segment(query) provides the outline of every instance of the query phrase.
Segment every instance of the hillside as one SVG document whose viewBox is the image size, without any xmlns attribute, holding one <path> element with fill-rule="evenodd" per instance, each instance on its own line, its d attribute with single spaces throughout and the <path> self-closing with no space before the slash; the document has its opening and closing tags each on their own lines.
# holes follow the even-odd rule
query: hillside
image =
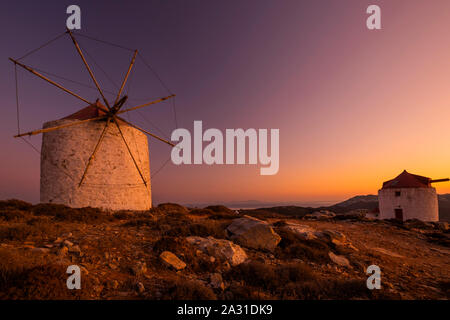
<svg viewBox="0 0 450 320">
<path fill-rule="evenodd" d="M 349 216 L 346 220 L 331 218 L 316 220 L 306 214 L 301 218 L 292 218 L 292 207 L 272 208 L 262 216 L 256 211 L 247 213 L 259 219 L 241 215 L 221 205 L 200 209 L 190 209 L 174 204 L 164 204 L 145 212 L 106 212 L 92 208 L 74 209 L 59 205 L 40 204 L 32 205 L 18 200 L 0 201 L 0 299 L 254 299 L 448 299 L 450 295 L 449 247 L 450 243 L 448 225 L 443 223 L 381 221 Z M 382 288 L 378 290 L 367 290 L 365 269 L 374 263 L 382 269 Z M 69 265 L 79 265 L 82 273 L 81 290 L 68 290 L 66 286 L 66 270 Z"/>
<path fill-rule="evenodd" d="M 325 208 L 337 213 L 342 213 L 353 210 L 358 209 L 367 209 L 371 210 L 378 207 L 378 196 L 374 195 L 359 195 L 351 198 L 347 200 L 336 204 Z M 443 194 L 438 196 L 439 214 L 441 221 L 450 221 L 450 194 Z"/>
</svg>

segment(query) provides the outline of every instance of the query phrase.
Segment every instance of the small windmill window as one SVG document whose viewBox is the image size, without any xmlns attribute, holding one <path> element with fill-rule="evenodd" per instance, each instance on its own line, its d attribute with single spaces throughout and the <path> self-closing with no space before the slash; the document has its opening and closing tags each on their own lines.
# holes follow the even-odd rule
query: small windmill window
<svg viewBox="0 0 450 320">
<path fill-rule="evenodd" d="M 395 197 L 400 197 L 401 195 L 401 191 L 395 191 Z"/>
</svg>

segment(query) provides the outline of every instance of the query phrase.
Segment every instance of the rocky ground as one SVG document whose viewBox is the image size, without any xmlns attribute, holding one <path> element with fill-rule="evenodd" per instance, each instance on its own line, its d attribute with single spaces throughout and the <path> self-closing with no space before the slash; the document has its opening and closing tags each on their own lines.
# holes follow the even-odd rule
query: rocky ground
<svg viewBox="0 0 450 320">
<path fill-rule="evenodd" d="M 301 215 L 288 215 L 273 211 L 249 210 L 238 213 L 222 206 L 208 207 L 204 209 L 190 209 L 174 204 L 165 204 L 146 212 L 104 212 L 94 208 L 73 209 L 58 205 L 39 204 L 34 206 L 18 200 L 0 201 L 0 299 L 448 299 L 450 295 L 450 235 L 447 222 L 437 223 L 382 221 L 366 218 L 361 214 L 355 213 L 338 215 L 328 212 L 305 213 Z M 381 290 L 368 290 L 366 284 L 366 267 L 374 264 L 381 268 Z M 82 277 L 80 290 L 68 290 L 66 284 L 68 265 L 80 265 Z"/>
</svg>

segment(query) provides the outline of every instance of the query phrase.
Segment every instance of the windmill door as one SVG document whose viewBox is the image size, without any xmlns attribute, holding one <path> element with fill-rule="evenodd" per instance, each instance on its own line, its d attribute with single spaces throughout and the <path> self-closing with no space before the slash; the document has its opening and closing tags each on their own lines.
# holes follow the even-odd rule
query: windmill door
<svg viewBox="0 0 450 320">
<path fill-rule="evenodd" d="M 401 209 L 395 209 L 395 219 L 402 221 L 403 221 L 403 210 Z"/>
</svg>

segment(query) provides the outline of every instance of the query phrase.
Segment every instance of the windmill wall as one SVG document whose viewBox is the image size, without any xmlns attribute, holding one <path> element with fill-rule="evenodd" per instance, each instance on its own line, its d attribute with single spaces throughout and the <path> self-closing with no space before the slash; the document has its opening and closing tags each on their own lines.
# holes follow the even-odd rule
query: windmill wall
<svg viewBox="0 0 450 320">
<path fill-rule="evenodd" d="M 81 124 L 44 133 L 42 138 L 41 161 L 40 197 L 41 203 L 54 203 L 63 204 L 73 207 L 96 207 L 113 210 L 148 210 L 151 206 L 151 197 L 150 174 L 148 143 L 146 135 L 135 129 L 125 124 L 120 125 L 125 138 L 147 183 L 145 186 L 130 156 L 115 124 L 110 123 L 104 138 L 89 168 L 82 185 L 78 186 L 89 158 L 92 153 L 105 125 L 105 121 L 92 121 Z M 62 125 L 75 120 L 64 119 L 45 123 L 44 128 Z"/>
<path fill-rule="evenodd" d="M 424 221 L 439 221 L 438 204 L 437 194 L 435 188 L 429 187 L 422 188 L 388 188 L 379 190 L 379 201 L 380 219 L 390 219 L 395 218 L 395 209 L 401 209 L 403 220 L 414 219 L 418 219 Z"/>
</svg>

